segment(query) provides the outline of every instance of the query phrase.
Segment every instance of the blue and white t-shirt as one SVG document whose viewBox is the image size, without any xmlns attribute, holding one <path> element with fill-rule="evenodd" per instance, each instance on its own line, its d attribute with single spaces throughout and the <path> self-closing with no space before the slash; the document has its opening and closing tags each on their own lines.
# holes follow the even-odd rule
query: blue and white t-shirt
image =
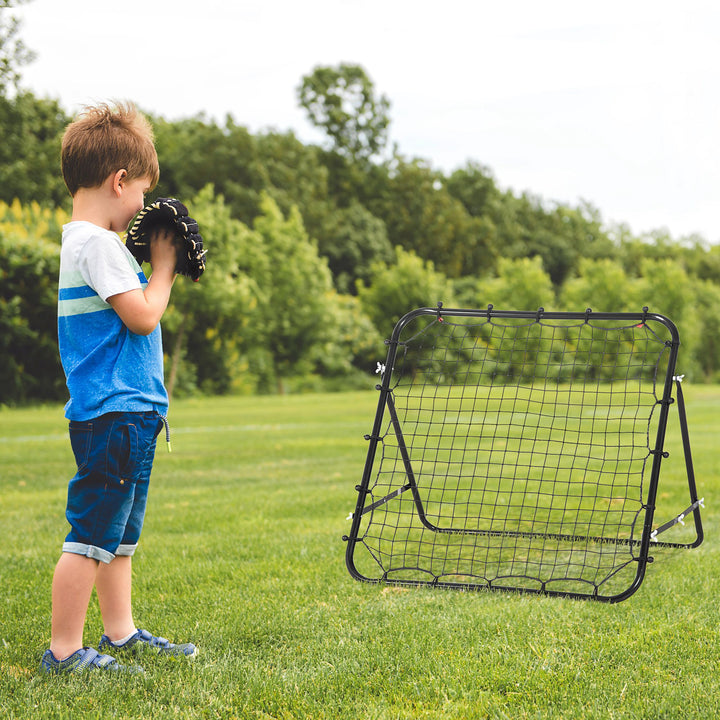
<svg viewBox="0 0 720 720">
<path fill-rule="evenodd" d="M 73 221 L 63 227 L 58 300 L 58 332 L 60 356 L 65 373 L 70 399 L 65 407 L 65 417 L 71 420 L 87 420 L 109 412 L 138 412 L 154 410 L 165 416 L 169 399 L 164 384 L 162 343 L 160 325 L 148 336 L 132 334 L 106 300 L 110 296 L 147 286 L 147 280 L 142 270 L 116 233 L 84 221 Z"/>
</svg>

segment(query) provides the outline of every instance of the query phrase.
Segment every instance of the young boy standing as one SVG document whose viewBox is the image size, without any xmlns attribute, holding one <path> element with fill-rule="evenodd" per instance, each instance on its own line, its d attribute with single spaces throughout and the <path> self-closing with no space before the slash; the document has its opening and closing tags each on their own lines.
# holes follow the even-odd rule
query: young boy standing
<svg viewBox="0 0 720 720">
<path fill-rule="evenodd" d="M 157 230 L 151 244 L 152 273 L 149 281 L 118 235 L 144 206 L 144 194 L 156 186 L 160 174 L 150 124 L 132 105 L 90 107 L 65 129 L 61 152 L 63 176 L 73 200 L 72 220 L 63 228 L 59 285 L 58 318 L 59 349 L 70 397 L 65 410 L 78 471 L 69 483 L 66 516 L 71 526 L 54 573 L 52 589 L 52 634 L 50 647 L 43 656 L 40 668 L 48 672 L 73 672 L 88 669 L 125 669 L 109 653 L 152 647 L 156 652 L 193 656 L 197 649 L 190 643 L 175 645 L 135 626 L 131 602 L 131 561 L 141 533 L 157 436 L 165 423 L 168 399 L 164 384 L 160 320 L 167 307 L 175 277 L 176 252 L 171 233 Z M 105 631 L 97 650 L 83 645 L 85 617 L 94 586 L 97 594 Z"/>
</svg>

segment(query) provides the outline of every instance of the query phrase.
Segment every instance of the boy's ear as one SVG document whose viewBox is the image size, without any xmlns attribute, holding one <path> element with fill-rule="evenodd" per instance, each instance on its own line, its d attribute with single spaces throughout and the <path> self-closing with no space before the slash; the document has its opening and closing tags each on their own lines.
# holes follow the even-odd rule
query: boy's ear
<svg viewBox="0 0 720 720">
<path fill-rule="evenodd" d="M 123 188 L 123 184 L 128 174 L 126 169 L 120 169 L 113 175 L 112 182 L 112 190 L 115 194 L 119 196 L 122 192 Z"/>
</svg>

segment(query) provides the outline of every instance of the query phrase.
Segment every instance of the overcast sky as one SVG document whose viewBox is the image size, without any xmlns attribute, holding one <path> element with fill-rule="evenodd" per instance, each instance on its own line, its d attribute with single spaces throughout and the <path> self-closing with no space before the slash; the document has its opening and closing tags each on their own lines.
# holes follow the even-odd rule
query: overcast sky
<svg viewBox="0 0 720 720">
<path fill-rule="evenodd" d="M 291 130 L 306 142 L 320 141 L 297 104 L 296 87 L 316 65 L 360 64 L 391 103 L 390 138 L 404 157 L 418 157 L 448 173 L 472 159 L 490 168 L 500 187 L 571 205 L 586 200 L 599 209 L 606 224 L 625 223 L 637 234 L 665 227 L 676 238 L 697 232 L 713 243 L 720 242 L 720 4 L 717 0 L 433 0 L 131 0 L 33 0 L 16 12 L 24 19 L 20 36 L 39 57 L 23 71 L 23 86 L 42 96 L 58 99 L 69 113 L 88 103 L 112 99 L 131 99 L 148 111 L 174 120 L 201 113 L 223 122 L 227 113 L 254 132 L 265 129 Z"/>
</svg>

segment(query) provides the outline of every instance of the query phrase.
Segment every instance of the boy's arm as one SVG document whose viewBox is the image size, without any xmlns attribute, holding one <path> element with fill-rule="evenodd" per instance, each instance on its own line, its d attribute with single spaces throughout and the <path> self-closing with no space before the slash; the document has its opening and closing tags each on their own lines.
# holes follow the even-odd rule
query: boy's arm
<svg viewBox="0 0 720 720">
<path fill-rule="evenodd" d="M 111 296 L 106 299 L 129 330 L 137 335 L 148 335 L 154 331 L 167 307 L 173 283 L 176 277 L 175 270 L 177 254 L 173 239 L 173 234 L 165 230 L 159 230 L 153 239 L 151 245 L 151 263 L 153 271 L 145 290 L 137 289 Z"/>
</svg>

